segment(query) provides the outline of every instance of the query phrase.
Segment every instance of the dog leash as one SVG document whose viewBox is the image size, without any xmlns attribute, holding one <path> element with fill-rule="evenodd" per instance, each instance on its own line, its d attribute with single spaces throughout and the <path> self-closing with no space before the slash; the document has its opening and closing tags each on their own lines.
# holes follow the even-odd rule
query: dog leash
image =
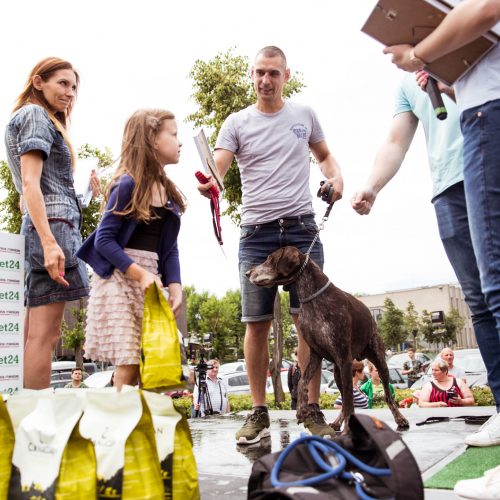
<svg viewBox="0 0 500 500">
<path fill-rule="evenodd" d="M 306 254 L 306 258 L 304 262 L 298 272 L 297 277 L 302 273 L 306 266 L 310 258 L 310 254 L 315 244 L 319 237 L 320 231 L 324 230 L 325 223 L 327 222 L 334 203 L 333 196 L 334 198 L 334 189 L 329 183 L 325 181 L 320 181 L 320 187 L 316 195 L 328 204 L 327 208 L 318 227 L 318 229 Z M 327 186 L 323 192 L 321 189 L 326 182 Z M 329 281 L 327 285 L 329 285 Z"/>
<path fill-rule="evenodd" d="M 318 436 L 302 434 L 300 438 L 296 440 L 283 450 L 273 467 L 271 474 L 271 483 L 274 488 L 296 486 L 308 486 L 318 484 L 330 478 L 335 477 L 354 484 L 356 492 L 359 498 L 363 500 L 376 500 L 366 491 L 368 490 L 363 475 L 359 472 L 346 471 L 347 462 L 350 462 L 363 472 L 375 476 L 384 477 L 391 476 L 393 472 L 388 468 L 379 468 L 368 465 L 360 460 L 336 443 Z M 312 457 L 318 466 L 323 472 L 319 473 L 315 476 L 288 482 L 279 480 L 279 473 L 287 457 L 293 449 L 302 443 L 305 443 Z"/>
</svg>

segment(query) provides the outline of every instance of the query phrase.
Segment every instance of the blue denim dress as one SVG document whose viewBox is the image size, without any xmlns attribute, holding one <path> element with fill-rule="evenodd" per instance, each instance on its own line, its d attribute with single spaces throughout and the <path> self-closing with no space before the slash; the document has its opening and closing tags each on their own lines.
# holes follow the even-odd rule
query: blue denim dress
<svg viewBox="0 0 500 500">
<path fill-rule="evenodd" d="M 47 111 L 41 106 L 31 104 L 22 107 L 12 117 L 6 128 L 5 141 L 9 166 L 17 192 L 22 193 L 21 167 L 20 160 L 22 155 L 35 150 L 40 151 L 43 157 L 43 168 L 40 183 L 50 227 L 55 239 L 65 254 L 65 278 L 70 286 L 66 288 L 51 279 L 44 266 L 43 249 L 36 230 L 27 211 L 23 216 L 21 232 L 25 237 L 26 305 L 30 307 L 59 302 L 75 300 L 88 295 L 89 287 L 85 264 L 76 257 L 76 252 L 81 244 L 81 236 L 80 231 L 82 219 L 81 207 L 74 189 L 71 153 L 62 136 L 56 129 L 49 117 Z"/>
</svg>

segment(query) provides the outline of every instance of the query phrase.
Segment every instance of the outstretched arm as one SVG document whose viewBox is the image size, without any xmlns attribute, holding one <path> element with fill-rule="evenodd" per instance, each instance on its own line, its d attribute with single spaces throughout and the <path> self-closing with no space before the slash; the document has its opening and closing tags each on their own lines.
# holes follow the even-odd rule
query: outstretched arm
<svg viewBox="0 0 500 500">
<path fill-rule="evenodd" d="M 418 120 L 412 112 L 404 112 L 396 115 L 393 120 L 389 133 L 384 142 L 377 153 L 373 167 L 366 184 L 365 187 L 355 193 L 351 199 L 351 204 L 354 210 L 361 215 L 365 215 L 369 214 L 377 196 L 381 189 L 395 176 L 399 169 L 411 144 L 418 125 Z"/>
</svg>

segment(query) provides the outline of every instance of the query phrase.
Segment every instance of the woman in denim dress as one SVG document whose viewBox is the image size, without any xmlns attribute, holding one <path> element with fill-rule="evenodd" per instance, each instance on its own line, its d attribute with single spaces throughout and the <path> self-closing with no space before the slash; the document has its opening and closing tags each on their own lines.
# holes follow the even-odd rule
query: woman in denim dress
<svg viewBox="0 0 500 500">
<path fill-rule="evenodd" d="M 61 326 L 66 302 L 88 296 L 88 278 L 84 263 L 75 256 L 81 242 L 80 230 L 82 214 L 73 183 L 74 153 L 67 136 L 67 123 L 70 118 L 79 82 L 79 76 L 70 63 L 57 58 L 48 58 L 39 62 L 32 70 L 14 108 L 14 113 L 6 129 L 5 138 L 9 167 L 17 190 L 22 197 L 24 206 L 21 233 L 25 236 L 26 254 L 26 304 L 25 329 L 24 384 L 25 388 L 38 389 L 49 387 L 51 374 L 51 356 L 60 336 Z"/>
</svg>

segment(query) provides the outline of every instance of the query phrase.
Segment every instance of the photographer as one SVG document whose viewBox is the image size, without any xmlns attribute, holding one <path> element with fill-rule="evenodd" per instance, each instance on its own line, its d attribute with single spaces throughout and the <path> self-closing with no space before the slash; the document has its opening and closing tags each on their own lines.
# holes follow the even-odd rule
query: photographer
<svg viewBox="0 0 500 500">
<path fill-rule="evenodd" d="M 205 364 L 206 372 L 206 377 L 202 370 L 194 370 L 198 372 L 198 379 L 193 392 L 194 417 L 203 417 L 210 414 L 217 415 L 227 413 L 231 410 L 227 396 L 227 388 L 225 383 L 218 376 L 218 372 L 220 365 L 219 361 L 215 359 L 211 359 Z M 206 392 L 207 398 L 203 398 L 203 391 L 200 397 L 200 385 L 205 380 L 206 386 Z M 210 405 L 213 412 L 210 412 Z"/>
<path fill-rule="evenodd" d="M 453 376 L 448 374 L 448 365 L 446 361 L 438 359 L 431 364 L 433 380 L 425 383 L 420 394 L 418 402 L 420 407 L 437 407 L 474 406 L 474 397 L 471 391 L 461 379 L 457 379 Z"/>
</svg>

